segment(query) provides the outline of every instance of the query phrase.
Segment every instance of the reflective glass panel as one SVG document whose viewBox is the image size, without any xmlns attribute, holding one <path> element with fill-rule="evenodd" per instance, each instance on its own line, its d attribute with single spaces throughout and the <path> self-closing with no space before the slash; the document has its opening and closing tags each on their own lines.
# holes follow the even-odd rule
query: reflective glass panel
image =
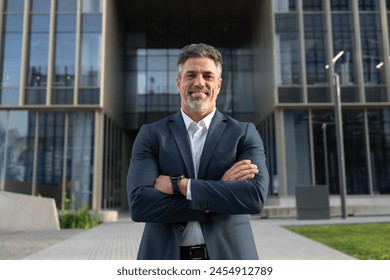
<svg viewBox="0 0 390 280">
<path fill-rule="evenodd" d="M 304 12 L 305 11 L 318 11 L 322 10 L 322 6 L 323 0 L 302 0 L 302 4 Z"/>
<path fill-rule="evenodd" d="M 77 9 L 77 0 L 57 0 L 57 4 L 56 9 L 57 7 L 57 12 L 71 12 L 76 13 Z"/>
<path fill-rule="evenodd" d="M 62 191 L 63 163 L 64 157 L 64 132 L 65 116 L 63 113 L 47 112 L 39 112 L 39 129 L 38 152 L 37 177 L 37 183 L 36 187 L 39 194 L 46 197 L 51 197 L 55 199 L 58 209 L 61 205 Z"/>
<path fill-rule="evenodd" d="M 337 152 L 337 145 L 335 135 L 334 110 L 312 110 L 312 124 L 314 160 L 315 164 L 316 184 L 321 185 L 328 185 L 330 194 L 340 194 L 339 190 L 337 161 L 338 157 Z"/>
<path fill-rule="evenodd" d="M 85 13 L 101 13 L 102 11 L 102 1 L 100 0 L 82 0 L 82 12 Z"/>
<path fill-rule="evenodd" d="M 56 37 L 55 50 L 55 56 L 54 79 L 54 86 L 73 86 L 74 82 L 75 68 L 75 42 L 76 38 L 75 34 L 69 33 L 57 33 Z"/>
<path fill-rule="evenodd" d="M 308 118 L 307 111 L 285 110 L 284 113 L 285 143 L 286 147 L 285 146 L 286 151 L 290 151 L 286 155 L 287 190 L 288 195 L 293 195 L 295 192 L 295 188 L 300 185 L 311 185 L 311 165 L 309 133 Z"/>
<path fill-rule="evenodd" d="M 101 67 L 100 69 L 101 47 L 101 34 L 86 33 L 82 35 L 81 46 L 81 53 L 80 86 L 100 86 L 100 73 Z"/>
<path fill-rule="evenodd" d="M 353 17 L 349 14 L 332 14 L 333 44 L 334 56 L 336 56 L 340 51 L 344 51 L 344 53 L 337 61 L 335 66 L 335 70 L 340 76 L 340 83 L 343 85 L 349 85 L 356 84 L 356 67 L 355 58 L 354 54 L 356 53 L 355 49 L 354 38 Z"/>
<path fill-rule="evenodd" d="M 32 33 L 30 37 L 29 54 L 28 72 L 27 79 L 27 85 L 32 86 L 45 86 L 47 82 L 47 75 L 48 53 L 48 34 L 44 33 Z"/>
<path fill-rule="evenodd" d="M 273 0 L 272 3 L 274 12 L 284 12 L 295 11 L 296 9 L 296 5 L 295 0 Z"/>
<path fill-rule="evenodd" d="M 278 90 L 278 98 L 280 103 L 297 103 L 302 102 L 302 88 L 300 87 L 279 87 Z"/>
<path fill-rule="evenodd" d="M 17 32 L 22 33 L 23 31 L 23 15 L 4 15 L 4 32 Z"/>
<path fill-rule="evenodd" d="M 45 12 L 49 13 L 50 12 L 50 8 L 51 0 L 31 0 L 31 11 L 34 12 Z"/>
<path fill-rule="evenodd" d="M 384 75 L 385 75 L 383 67 L 380 67 L 384 61 L 382 43 L 380 20 L 379 14 L 361 14 L 360 17 L 361 39 L 364 79 L 365 84 L 381 84 L 385 82 Z"/>
<path fill-rule="evenodd" d="M 7 163 L 6 160 L 6 145 L 2 144 L 1 146 L 0 144 L 0 191 L 4 191 L 5 170 L 5 167 Z M 4 110 L 0 110 L 0 143 L 6 143 L 7 138 L 8 118 L 8 111 Z"/>
<path fill-rule="evenodd" d="M 379 1 L 381 0 L 358 0 L 359 10 L 371 11 L 374 10 L 379 10 Z"/>
<path fill-rule="evenodd" d="M 168 66 L 167 63 L 167 56 L 148 56 L 147 59 L 147 68 L 149 71 L 152 70 L 166 70 Z"/>
<path fill-rule="evenodd" d="M 146 77 L 146 90 L 148 94 L 166 94 L 168 89 L 168 76 L 166 71 L 148 71 Z"/>
<path fill-rule="evenodd" d="M 52 104 L 73 104 L 73 89 L 53 89 L 52 92 Z"/>
<path fill-rule="evenodd" d="M 369 194 L 368 175 L 365 138 L 364 119 L 364 112 L 361 110 L 356 110 L 344 109 L 342 119 L 343 117 L 344 146 L 346 147 L 344 150 L 347 187 L 347 194 Z"/>
<path fill-rule="evenodd" d="M 58 14 L 56 20 L 56 32 L 70 32 L 75 33 L 76 31 L 76 16 L 74 15 L 64 15 Z"/>
<path fill-rule="evenodd" d="M 330 95 L 331 95 L 330 91 L 330 87 L 319 87 L 315 86 L 317 87 L 308 87 L 308 102 L 315 103 L 331 102 L 331 98 Z"/>
<path fill-rule="evenodd" d="M 23 13 L 24 9 L 24 0 L 5 0 L 4 8 L 5 12 L 18 12 Z"/>
<path fill-rule="evenodd" d="M 1 86 L 6 87 L 19 87 L 20 81 L 20 73 L 21 57 L 22 35 L 21 33 L 5 33 L 3 39 L 4 41 L 3 60 L 1 80 Z"/>
<path fill-rule="evenodd" d="M 380 86 L 368 86 L 365 88 L 366 102 L 387 102 L 387 93 L 386 86 L 384 85 Z"/>
<path fill-rule="evenodd" d="M 69 115 L 68 143 L 67 158 L 68 158 L 66 179 L 69 186 L 67 193 L 67 198 L 74 198 L 75 208 L 79 208 L 84 205 L 91 206 L 93 186 L 93 168 L 94 134 L 94 112 L 74 112 Z"/>
<path fill-rule="evenodd" d="M 33 161 L 35 122 L 35 112 L 19 111 L 9 111 L 9 115 L 6 135 L 6 150 L 7 148 L 5 178 L 4 190 L 7 191 L 26 194 L 32 194 L 32 181 Z"/>
<path fill-rule="evenodd" d="M 0 104 L 3 105 L 18 105 L 19 103 L 19 89 L 10 89 L 4 88 L 0 90 Z"/>
<path fill-rule="evenodd" d="M 350 4 L 350 0 L 331 0 L 331 9 L 337 11 L 346 11 L 350 9 L 349 2 Z"/>
<path fill-rule="evenodd" d="M 367 110 L 368 118 L 368 125 L 370 144 L 370 158 L 373 177 L 373 188 L 374 194 L 390 194 L 390 109 L 382 109 L 380 110 Z"/>
<path fill-rule="evenodd" d="M 178 91 L 176 82 L 177 74 L 178 74 L 177 71 L 169 71 L 168 74 L 168 92 L 171 94 L 178 94 Z"/>
<path fill-rule="evenodd" d="M 34 105 L 39 105 L 46 104 L 46 89 L 44 88 L 33 88 L 31 89 L 26 89 L 25 94 L 25 104 Z"/>
<path fill-rule="evenodd" d="M 100 93 L 99 89 L 80 89 L 79 92 L 79 101 L 78 99 L 79 104 L 85 104 L 92 105 L 99 104 L 99 101 Z"/>
<path fill-rule="evenodd" d="M 299 50 L 298 45 L 298 39 L 299 35 L 296 15 L 286 15 L 276 14 L 276 25 L 275 46 L 276 56 L 279 60 L 276 62 L 277 80 L 278 85 L 285 85 L 300 84 Z"/>
<path fill-rule="evenodd" d="M 100 14 L 97 15 L 93 14 L 94 15 L 83 15 L 82 18 L 82 32 L 101 32 L 102 28 L 102 18 Z"/>
<path fill-rule="evenodd" d="M 324 21 L 323 14 L 308 14 L 304 15 L 305 41 L 306 56 L 307 84 L 324 84 L 327 80 L 327 73 L 325 67 L 326 63 L 326 33 L 324 27 Z"/>
<path fill-rule="evenodd" d="M 50 16 L 48 15 L 32 15 L 31 20 L 30 28 L 30 32 L 43 32 L 48 33 L 50 28 Z"/>
</svg>

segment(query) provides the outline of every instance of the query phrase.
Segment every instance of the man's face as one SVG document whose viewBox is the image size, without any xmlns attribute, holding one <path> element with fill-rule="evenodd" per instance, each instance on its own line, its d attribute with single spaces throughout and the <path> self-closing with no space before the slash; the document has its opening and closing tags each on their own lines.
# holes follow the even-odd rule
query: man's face
<svg viewBox="0 0 390 280">
<path fill-rule="evenodd" d="M 222 81 L 217 67 L 212 59 L 205 57 L 188 58 L 183 65 L 180 75 L 177 79 L 177 85 L 181 98 L 182 110 L 188 114 L 198 113 L 202 115 L 206 115 L 212 111 L 213 111 L 216 106 L 216 100 L 220 90 Z"/>
</svg>

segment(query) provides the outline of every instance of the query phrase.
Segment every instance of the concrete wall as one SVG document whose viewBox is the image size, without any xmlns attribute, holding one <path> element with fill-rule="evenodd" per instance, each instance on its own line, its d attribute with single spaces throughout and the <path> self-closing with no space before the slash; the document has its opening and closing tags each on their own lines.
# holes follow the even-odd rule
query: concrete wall
<svg viewBox="0 0 390 280">
<path fill-rule="evenodd" d="M 22 231 L 45 230 L 60 230 L 56 205 L 54 199 L 50 198 L 38 197 L 27 195 L 8 192 L 0 191 L 0 231 Z"/>
</svg>

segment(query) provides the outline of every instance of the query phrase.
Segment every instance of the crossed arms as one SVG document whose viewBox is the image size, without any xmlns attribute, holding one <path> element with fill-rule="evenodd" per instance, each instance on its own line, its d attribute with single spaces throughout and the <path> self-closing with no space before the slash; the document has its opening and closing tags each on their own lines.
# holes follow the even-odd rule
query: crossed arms
<svg viewBox="0 0 390 280">
<path fill-rule="evenodd" d="M 132 219 L 139 222 L 162 223 L 197 221 L 207 221 L 210 214 L 214 215 L 223 214 L 252 214 L 261 212 L 268 190 L 268 172 L 265 163 L 264 149 L 261 139 L 253 125 L 247 127 L 247 133 L 236 149 L 240 151 L 235 156 L 235 162 L 223 173 L 220 179 L 213 180 L 197 179 L 191 179 L 191 201 L 186 198 L 189 177 L 180 181 L 179 188 L 182 195 L 172 195 L 172 188 L 168 172 L 163 172 L 165 167 L 160 164 L 161 160 L 156 144 L 160 136 L 153 134 L 149 127 L 143 127 L 134 143 L 132 157 L 127 179 L 128 197 Z M 210 162 L 211 170 L 214 166 Z M 170 161 L 166 159 L 168 166 Z M 214 164 L 219 164 L 216 160 Z"/>
</svg>

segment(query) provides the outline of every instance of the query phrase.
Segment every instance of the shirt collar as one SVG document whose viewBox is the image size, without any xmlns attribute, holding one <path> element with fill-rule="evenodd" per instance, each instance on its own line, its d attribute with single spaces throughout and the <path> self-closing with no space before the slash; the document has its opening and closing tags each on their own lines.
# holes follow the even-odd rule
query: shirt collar
<svg viewBox="0 0 390 280">
<path fill-rule="evenodd" d="M 204 121 L 207 131 L 211 123 L 213 116 L 215 115 L 216 109 L 213 110 L 213 111 L 209 113 L 206 117 L 201 120 L 203 123 Z M 181 113 L 187 130 L 192 122 L 194 122 L 189 116 L 185 114 L 185 113 L 181 108 Z"/>
</svg>

